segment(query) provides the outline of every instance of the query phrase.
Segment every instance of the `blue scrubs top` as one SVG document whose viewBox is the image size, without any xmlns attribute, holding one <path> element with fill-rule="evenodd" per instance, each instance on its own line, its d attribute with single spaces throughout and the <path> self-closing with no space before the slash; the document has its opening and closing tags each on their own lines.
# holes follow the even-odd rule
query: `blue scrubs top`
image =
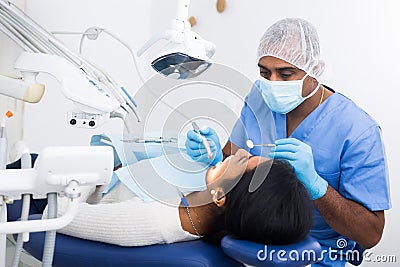
<svg viewBox="0 0 400 267">
<path fill-rule="evenodd" d="M 379 125 L 364 111 L 348 98 L 338 93 L 334 93 L 303 120 L 290 136 L 308 144 L 312 148 L 316 172 L 345 198 L 358 202 L 372 211 L 386 210 L 391 208 L 388 172 L 384 146 Z M 259 87 L 259 81 L 257 81 L 246 98 L 241 112 L 241 116 L 233 128 L 229 141 L 238 147 L 246 148 L 246 139 L 252 139 L 254 144 L 269 143 L 274 143 L 275 139 L 286 138 L 286 115 L 273 112 L 268 108 L 261 95 Z M 355 242 L 335 232 L 325 221 L 316 208 L 315 210 L 314 225 L 310 235 L 318 239 L 323 249 L 327 250 L 322 260 L 312 266 L 344 266 L 346 261 L 344 254 L 355 247 Z M 262 151 L 259 147 L 255 147 L 248 152 L 254 155 L 266 156 L 269 151 Z M 336 254 L 334 250 L 339 250 Z"/>
</svg>

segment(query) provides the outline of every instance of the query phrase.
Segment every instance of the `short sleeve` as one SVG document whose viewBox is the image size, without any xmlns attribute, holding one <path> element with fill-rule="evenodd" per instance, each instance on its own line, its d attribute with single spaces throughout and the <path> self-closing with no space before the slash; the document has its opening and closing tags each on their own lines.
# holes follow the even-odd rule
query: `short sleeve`
<svg viewBox="0 0 400 267">
<path fill-rule="evenodd" d="M 374 125 L 363 132 L 345 151 L 342 156 L 341 173 L 339 184 L 339 191 L 344 197 L 355 201 L 363 205 L 372 211 L 386 210 L 391 208 L 389 181 L 388 170 L 386 159 L 385 150 L 381 134 L 380 126 Z"/>
</svg>

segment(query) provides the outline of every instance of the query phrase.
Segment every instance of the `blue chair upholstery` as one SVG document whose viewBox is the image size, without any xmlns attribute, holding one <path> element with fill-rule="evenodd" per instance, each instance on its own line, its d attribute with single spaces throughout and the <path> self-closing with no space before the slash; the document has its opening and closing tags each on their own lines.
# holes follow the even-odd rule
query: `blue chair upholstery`
<svg viewBox="0 0 400 267">
<path fill-rule="evenodd" d="M 315 239 L 308 237 L 302 241 L 291 245 L 267 245 L 269 246 L 243 240 L 236 239 L 231 236 L 225 236 L 222 240 L 221 245 L 224 252 L 232 258 L 247 265 L 254 266 L 262 266 L 277 267 L 281 266 L 290 267 L 295 267 L 304 266 L 316 262 L 316 261 L 321 253 L 321 246 Z"/>
<path fill-rule="evenodd" d="M 304 240 L 296 244 L 280 246 L 274 246 L 268 245 L 266 250 L 266 246 L 252 242 L 236 239 L 230 236 L 226 236 L 222 239 L 221 247 L 210 244 L 200 240 L 170 244 L 157 245 L 138 247 L 124 247 L 77 238 L 61 234 L 57 234 L 54 255 L 53 266 L 58 267 L 89 267 L 93 266 L 100 267 L 117 266 L 121 267 L 130 266 L 142 266 L 146 267 L 163 266 L 200 266 L 204 267 L 209 266 L 243 266 L 243 264 L 254 266 L 268 266 L 275 267 L 279 266 L 292 267 L 304 266 L 313 262 L 321 254 L 321 247 L 315 239 L 308 237 Z M 24 244 L 24 249 L 37 259 L 41 260 L 43 252 L 45 232 L 38 232 L 36 233 L 30 233 L 30 241 Z M 299 255 L 303 255 L 304 251 L 312 251 L 316 257 L 312 257 L 309 261 L 306 254 L 305 261 L 294 261 L 290 259 L 289 253 L 294 250 Z M 13 217 L 17 217 L 20 212 L 20 207 L 14 203 L 9 209 Z M 42 214 L 33 214 L 28 219 L 40 219 Z M 277 254 L 281 250 L 285 251 L 285 255 Z M 278 258 L 280 257 L 287 257 L 287 261 Z M 264 255 L 273 251 L 275 251 L 270 258 L 270 254 Z M 291 256 L 296 257 L 297 254 Z"/>
<path fill-rule="evenodd" d="M 138 247 L 124 247 L 98 242 L 81 239 L 61 234 L 57 234 L 54 255 L 53 266 L 58 267 L 89 267 L 93 266 L 100 267 L 129 267 L 138 266 L 142 267 L 169 266 L 183 267 L 192 266 L 196 267 L 217 266 L 244 266 L 225 254 L 220 247 L 205 242 L 201 240 L 168 244 L 157 245 Z M 43 249 L 45 235 L 44 231 L 35 233 L 30 233 L 30 241 L 24 244 L 24 249 L 37 259 L 41 260 Z M 30 219 L 37 219 L 41 218 L 41 214 L 30 215 Z"/>
<path fill-rule="evenodd" d="M 53 266 L 64 267 L 89 267 L 94 266 L 98 267 L 115 266 L 121 267 L 130 266 L 141 266 L 145 267 L 164 266 L 174 266 L 178 267 L 195 266 L 203 267 L 210 266 L 244 266 L 225 254 L 220 247 L 205 242 L 200 240 L 170 244 L 136 247 L 124 247 L 81 239 L 61 234 L 57 234 L 54 255 Z M 45 232 L 38 232 L 36 233 L 30 233 L 30 241 L 24 244 L 24 249 L 37 259 L 41 260 L 43 252 Z M 40 219 L 43 211 L 47 203 L 47 199 L 36 199 L 31 201 L 30 212 L 31 216 L 28 219 Z M 12 205 L 8 205 L 7 221 L 15 221 L 19 219 L 21 214 L 22 204 L 22 200 L 16 200 Z M 7 165 L 7 169 L 17 169 L 21 168 L 21 162 L 19 160 L 11 164 Z M 38 155 L 32 154 L 32 166 Z"/>
</svg>

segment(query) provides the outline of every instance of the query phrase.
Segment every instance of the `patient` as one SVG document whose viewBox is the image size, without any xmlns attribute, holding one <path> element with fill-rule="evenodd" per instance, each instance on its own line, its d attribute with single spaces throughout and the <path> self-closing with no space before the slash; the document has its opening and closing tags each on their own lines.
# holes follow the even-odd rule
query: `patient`
<svg viewBox="0 0 400 267">
<path fill-rule="evenodd" d="M 238 238 L 265 244 L 287 244 L 296 242 L 305 238 L 312 226 L 313 214 L 312 203 L 307 191 L 297 178 L 291 166 L 286 161 L 270 160 L 254 156 L 243 150 L 239 150 L 236 154 L 208 170 L 206 176 L 207 190 L 191 193 L 182 199 L 179 207 L 170 206 L 156 201 L 152 202 L 144 202 L 120 183 L 112 191 L 102 198 L 101 194 L 103 187 L 94 188 L 83 193 L 79 211 L 77 217 L 68 225 L 57 232 L 81 238 L 124 246 L 137 246 L 193 240 L 206 236 L 214 235 L 218 233 L 231 234 Z M 254 176 L 262 177 L 260 186 L 253 192 L 249 193 L 249 185 Z M 58 208 L 58 216 L 62 215 L 67 210 L 67 202 L 66 198 L 60 198 Z"/>
</svg>

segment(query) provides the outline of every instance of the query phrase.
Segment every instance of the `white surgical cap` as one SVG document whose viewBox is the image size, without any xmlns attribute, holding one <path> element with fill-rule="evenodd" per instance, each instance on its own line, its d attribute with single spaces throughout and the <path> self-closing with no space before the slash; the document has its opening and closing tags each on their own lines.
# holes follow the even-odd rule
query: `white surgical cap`
<svg viewBox="0 0 400 267">
<path fill-rule="evenodd" d="M 275 23 L 266 30 L 260 41 L 258 51 L 258 57 L 259 59 L 265 56 L 272 56 L 283 60 L 303 70 L 313 77 L 316 78 L 320 77 L 324 70 L 325 63 L 320 58 L 320 49 L 318 36 L 316 31 L 312 24 L 302 19 L 296 18 L 286 18 Z"/>
</svg>

